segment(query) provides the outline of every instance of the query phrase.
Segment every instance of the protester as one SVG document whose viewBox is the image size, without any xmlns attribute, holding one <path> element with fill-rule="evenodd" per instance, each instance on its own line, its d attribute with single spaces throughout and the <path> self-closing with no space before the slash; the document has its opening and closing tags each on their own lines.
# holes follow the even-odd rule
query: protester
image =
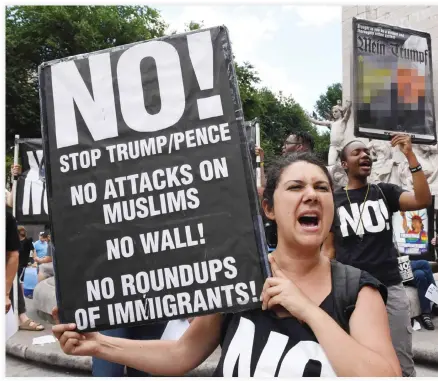
<svg viewBox="0 0 438 381">
<path fill-rule="evenodd" d="M 38 263 L 37 258 L 43 258 L 47 256 L 48 238 L 48 233 L 42 231 L 39 235 L 39 240 L 34 243 L 34 248 L 35 250 L 33 260 Z"/>
<path fill-rule="evenodd" d="M 419 317 L 422 324 L 427 330 L 434 330 L 435 328 L 431 318 L 431 314 L 438 316 L 438 306 L 425 297 L 427 290 L 432 283 L 436 286 L 436 284 L 431 267 L 428 261 L 424 260 L 411 260 L 411 265 L 414 276 L 413 282 L 417 288 L 421 311 L 421 315 Z"/>
<path fill-rule="evenodd" d="M 286 138 L 282 147 L 282 154 L 285 155 L 296 152 L 313 152 L 314 148 L 314 140 L 312 136 L 308 132 L 304 131 L 297 131 L 290 135 Z"/>
<path fill-rule="evenodd" d="M 55 250 L 53 243 L 51 241 L 51 236 L 47 233 L 47 247 L 46 256 L 41 258 L 36 256 L 35 261 L 38 265 L 38 283 L 50 277 L 54 277 L 53 261 L 53 257 Z"/>
<path fill-rule="evenodd" d="M 10 309 L 12 304 L 11 300 L 12 288 L 14 280 L 18 270 L 19 258 L 19 252 L 20 244 L 17 229 L 16 221 L 12 214 L 8 211 L 6 211 L 6 264 L 5 268 L 6 272 L 5 279 L 6 277 L 6 285 L 5 289 L 6 293 L 5 302 L 6 314 Z"/>
<path fill-rule="evenodd" d="M 18 226 L 18 231 L 20 242 L 19 258 L 20 276 L 21 279 L 21 274 L 24 269 L 28 266 L 28 264 L 33 262 L 34 250 L 33 241 L 32 237 L 27 237 L 27 231 L 24 226 Z"/>
<path fill-rule="evenodd" d="M 284 142 L 282 146 L 282 156 L 292 153 L 297 152 L 313 152 L 314 148 L 314 140 L 312 136 L 308 132 L 304 131 L 298 131 L 294 133 L 289 135 L 288 135 Z M 264 170 L 264 151 L 261 147 L 255 146 L 255 152 L 256 156 L 260 156 L 260 164 L 261 170 L 262 186 L 259 190 L 259 194 L 262 195 L 263 191 L 266 181 Z"/>
<path fill-rule="evenodd" d="M 282 155 L 284 156 L 292 153 L 307 152 L 313 152 L 314 146 L 314 139 L 307 131 L 298 131 L 287 136 L 282 146 Z M 272 222 L 268 220 L 263 215 L 264 219 L 265 233 L 269 251 L 273 251 L 275 249 L 277 242 L 277 235 L 276 228 Z M 263 198 L 264 188 L 266 184 L 266 180 L 264 168 L 264 150 L 260 147 L 256 147 L 256 155 L 260 155 L 261 159 L 260 165 L 261 171 L 261 182 L 262 186 L 257 188 L 258 196 L 261 201 Z"/>
<path fill-rule="evenodd" d="M 19 235 L 20 244 L 19 253 L 19 268 L 17 274 L 19 280 L 21 279 L 24 272 L 28 265 L 30 257 L 30 253 L 34 251 L 32 242 L 32 238 L 28 238 L 26 230 L 23 226 L 18 226 L 17 230 Z M 18 292 L 18 303 L 19 325 L 19 329 L 24 330 L 35 331 L 39 331 L 44 330 L 44 327 L 31 319 L 27 316 L 23 289 L 20 283 L 19 285 Z"/>
<path fill-rule="evenodd" d="M 320 248 L 330 229 L 334 210 L 331 179 L 325 166 L 312 155 L 305 153 L 280 158 L 270 166 L 262 207 L 266 215 L 278 224 L 278 245 L 276 251 L 268 258 L 274 275 L 266 280 L 261 297 L 263 308 L 239 313 L 198 316 L 178 341 L 135 341 L 104 336 L 98 333 L 75 333 L 76 324 L 56 324 L 53 331 L 65 353 L 75 355 L 91 355 L 158 375 L 183 375 L 203 362 L 219 345 L 223 348 L 215 376 L 269 376 L 278 375 L 284 377 L 305 376 L 399 376 L 401 372 L 390 337 L 387 314 L 385 308 L 386 288 L 369 274 L 330 260 L 321 254 Z M 343 303 L 341 308 L 334 308 L 346 300 L 340 296 L 352 292 L 352 287 L 347 287 L 347 279 L 353 272 L 357 287 L 351 304 Z M 280 367 L 278 363 L 284 349 L 286 354 Z M 346 311 L 354 309 L 349 320 Z M 57 309 L 53 314 L 57 319 Z"/>
<path fill-rule="evenodd" d="M 368 272 L 388 287 L 388 296 L 387 309 L 393 344 L 398 356 L 404 376 L 415 376 L 415 371 L 412 352 L 412 330 L 409 309 L 409 302 L 398 267 L 398 254 L 393 242 L 393 232 L 391 223 L 392 213 L 399 211 L 419 210 L 427 207 L 431 202 L 431 195 L 426 178 L 413 151 L 410 136 L 397 134 L 391 139 L 392 147 L 398 146 L 406 157 L 412 172 L 414 192 L 407 192 L 394 184 L 382 183 L 370 185 L 367 179 L 371 172 L 372 162 L 369 149 L 361 141 L 352 141 L 343 147 L 341 154 L 341 163 L 348 176 L 348 184 L 334 193 L 335 203 L 337 211 L 331 233 L 324 244 L 323 252 L 330 257 Z"/>
</svg>

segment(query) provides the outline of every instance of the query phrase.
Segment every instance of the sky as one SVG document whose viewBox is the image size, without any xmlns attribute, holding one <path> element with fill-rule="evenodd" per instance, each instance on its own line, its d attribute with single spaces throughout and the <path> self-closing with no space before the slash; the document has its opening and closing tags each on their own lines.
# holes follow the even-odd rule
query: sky
<svg viewBox="0 0 438 381">
<path fill-rule="evenodd" d="M 342 6 L 248 5 L 204 5 L 168 5 L 150 4 L 161 12 L 162 17 L 169 26 L 167 32 L 175 31 L 182 32 L 190 21 L 203 22 L 205 28 L 224 24 L 228 28 L 234 55 L 238 63 L 249 62 L 255 67 L 262 81 L 260 86 L 265 86 L 276 92 L 282 91 L 284 95 L 291 95 L 306 111 L 311 112 L 320 94 L 324 93 L 328 86 L 336 82 L 342 82 Z"/>
</svg>

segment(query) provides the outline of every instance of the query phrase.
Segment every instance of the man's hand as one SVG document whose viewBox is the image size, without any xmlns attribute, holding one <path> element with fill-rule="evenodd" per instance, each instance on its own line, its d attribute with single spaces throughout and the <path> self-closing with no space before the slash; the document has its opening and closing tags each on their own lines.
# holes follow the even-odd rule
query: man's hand
<svg viewBox="0 0 438 381">
<path fill-rule="evenodd" d="M 256 146 L 255 149 L 255 154 L 256 156 L 260 156 L 260 160 L 263 161 L 264 161 L 264 150 L 260 147 Z"/>
<path fill-rule="evenodd" d="M 34 262 L 39 264 L 40 262 L 41 264 L 41 261 L 39 257 L 35 257 L 34 260 Z"/>
<path fill-rule="evenodd" d="M 8 294 L 7 296 L 6 294 L 6 304 L 5 302 L 6 308 L 6 314 L 8 313 L 11 307 L 11 301 Z"/>
<path fill-rule="evenodd" d="M 11 175 L 14 177 L 21 175 L 22 171 L 22 169 L 21 165 L 17 164 L 13 164 L 12 166 L 11 164 Z"/>
<path fill-rule="evenodd" d="M 435 237 L 431 240 L 431 244 L 434 246 L 435 246 L 437 241 L 437 237 Z"/>
<path fill-rule="evenodd" d="M 412 153 L 412 145 L 411 138 L 409 135 L 401 134 L 396 134 L 398 135 L 394 135 L 391 141 L 392 148 L 398 145 L 401 152 L 406 156 L 407 156 Z"/>
</svg>

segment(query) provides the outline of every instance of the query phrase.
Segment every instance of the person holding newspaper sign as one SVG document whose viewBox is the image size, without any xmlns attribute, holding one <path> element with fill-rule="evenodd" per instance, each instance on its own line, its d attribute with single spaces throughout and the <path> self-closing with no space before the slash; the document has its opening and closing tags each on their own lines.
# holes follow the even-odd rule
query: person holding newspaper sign
<svg viewBox="0 0 438 381">
<path fill-rule="evenodd" d="M 390 337 L 387 314 L 385 308 L 386 288 L 366 272 L 330 260 L 321 253 L 321 246 L 329 231 L 333 218 L 334 209 L 331 179 L 325 166 L 312 154 L 302 153 L 280 158 L 270 166 L 262 205 L 266 216 L 275 221 L 278 227 L 278 247 L 269 258 L 272 274 L 265 282 L 261 297 L 262 304 L 260 309 L 231 314 L 219 314 L 196 317 L 182 337 L 177 341 L 155 340 L 142 341 L 108 337 L 95 332 L 89 333 L 76 332 L 76 324 L 56 324 L 52 330 L 65 354 L 82 356 L 89 355 L 128 366 L 157 375 L 171 376 L 182 375 L 201 364 L 219 345 L 223 348 L 215 376 L 293 377 L 307 376 L 400 376 L 401 372 Z M 57 319 L 58 310 L 54 309 L 53 316 Z"/>
<path fill-rule="evenodd" d="M 334 193 L 336 212 L 331 232 L 324 244 L 323 251 L 330 258 L 335 258 L 341 262 L 368 272 L 388 287 L 388 296 L 387 309 L 393 344 L 401 364 L 404 376 L 415 376 L 415 371 L 412 348 L 412 330 L 409 309 L 409 302 L 398 267 L 398 254 L 393 242 L 392 213 L 400 211 L 420 210 L 430 205 L 432 199 L 429 187 L 421 166 L 412 150 L 411 138 L 407 135 L 399 134 L 392 138 L 391 145 L 398 148 L 406 157 L 412 172 L 414 192 L 408 192 L 396 185 L 387 183 L 369 184 L 368 179 L 371 173 L 372 163 L 369 149 L 362 141 L 353 140 L 343 147 L 340 156 L 342 165 L 348 176 L 348 184 Z"/>
</svg>

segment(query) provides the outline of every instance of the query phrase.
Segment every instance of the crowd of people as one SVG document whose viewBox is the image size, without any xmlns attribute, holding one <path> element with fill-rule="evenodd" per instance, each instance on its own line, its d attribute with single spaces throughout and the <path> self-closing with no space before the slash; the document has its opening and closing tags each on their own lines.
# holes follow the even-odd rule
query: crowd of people
<svg viewBox="0 0 438 381">
<path fill-rule="evenodd" d="M 390 142 L 405 155 L 412 173 L 413 191 L 408 192 L 396 185 L 387 183 L 371 184 L 368 180 L 373 166 L 369 148 L 360 141 L 350 141 L 340 152 L 341 163 L 348 177 L 348 183 L 344 188 L 335 189 L 328 170 L 312 152 L 314 148 L 313 138 L 305 132 L 296 132 L 286 137 L 282 149 L 282 156 L 273 161 L 265 174 L 263 149 L 256 147 L 256 154 L 260 156 L 262 185 L 258 190 L 264 215 L 272 276 L 266 279 L 261 296 L 261 309 L 232 314 L 217 314 L 195 318 L 179 340 L 160 340 L 166 324 L 158 323 L 132 328 L 124 328 L 102 332 L 78 333 L 74 323 L 54 325 L 53 332 L 65 354 L 93 357 L 93 376 L 123 376 L 127 366 L 129 376 L 144 376 L 151 374 L 166 376 L 183 375 L 203 362 L 220 345 L 222 349 L 215 375 L 220 376 L 415 376 L 412 348 L 412 331 L 409 302 L 398 266 L 398 253 L 393 241 L 392 214 L 398 211 L 420 210 L 429 206 L 432 198 L 426 178 L 413 151 L 410 136 L 398 134 Z M 7 296 L 12 287 L 12 267 L 22 272 L 30 255 L 39 268 L 39 281 L 53 274 L 52 258 L 55 251 L 48 234 L 43 233 L 37 242 L 29 244 L 24 227 L 18 227 L 19 239 L 7 238 Z M 434 279 L 429 263 L 422 260 L 412 260 L 411 264 L 422 310 L 421 321 L 425 329 L 433 329 L 432 314 L 438 315 L 438 307 L 423 296 Z M 282 363 L 266 353 L 275 349 L 283 352 Z M 13 219 L 7 213 L 7 230 L 15 229 Z M 59 312 L 55 309 L 53 315 L 56 321 Z M 436 246 L 436 236 L 431 243 Z"/>
</svg>

